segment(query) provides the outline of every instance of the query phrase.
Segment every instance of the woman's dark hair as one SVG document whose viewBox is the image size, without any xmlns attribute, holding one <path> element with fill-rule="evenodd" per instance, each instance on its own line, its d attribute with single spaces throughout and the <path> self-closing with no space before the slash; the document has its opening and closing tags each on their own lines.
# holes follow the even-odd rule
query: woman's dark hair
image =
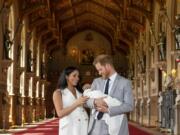
<svg viewBox="0 0 180 135">
<path fill-rule="evenodd" d="M 68 85 L 67 82 L 66 76 L 69 76 L 72 72 L 77 71 L 79 71 L 78 68 L 71 66 L 66 68 L 65 68 L 62 72 L 60 76 L 58 81 L 57 88 L 62 90 L 66 88 L 67 88 Z M 78 83 L 76 87 L 78 91 L 82 92 L 81 91 L 81 89 L 79 83 Z"/>
</svg>

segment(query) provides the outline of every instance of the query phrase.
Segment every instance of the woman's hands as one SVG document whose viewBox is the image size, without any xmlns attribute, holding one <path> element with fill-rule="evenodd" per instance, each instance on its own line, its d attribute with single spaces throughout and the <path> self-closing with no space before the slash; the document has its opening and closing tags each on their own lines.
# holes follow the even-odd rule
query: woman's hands
<svg viewBox="0 0 180 135">
<path fill-rule="evenodd" d="M 80 97 L 75 101 L 75 105 L 78 106 L 82 106 L 85 102 L 86 104 L 86 101 L 90 98 L 86 96 L 82 96 Z"/>
</svg>

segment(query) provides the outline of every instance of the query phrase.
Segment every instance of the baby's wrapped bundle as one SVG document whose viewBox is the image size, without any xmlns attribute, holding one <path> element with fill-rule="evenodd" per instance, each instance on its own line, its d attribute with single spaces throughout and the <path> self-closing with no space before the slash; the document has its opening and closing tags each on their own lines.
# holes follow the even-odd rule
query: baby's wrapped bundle
<svg viewBox="0 0 180 135">
<path fill-rule="evenodd" d="M 108 113 L 104 113 L 104 114 L 101 120 L 104 120 L 105 121 L 109 128 L 109 134 L 112 135 L 118 135 L 119 130 L 121 126 L 121 124 L 123 120 L 124 114 L 119 115 L 111 117 L 110 116 Z M 83 94 L 85 96 L 87 96 L 91 98 L 100 98 L 104 97 L 104 100 L 108 106 L 108 107 L 119 106 L 123 103 L 121 102 L 115 98 L 112 98 L 112 97 L 108 95 L 103 93 L 102 91 L 98 90 L 96 90 L 86 89 Z M 92 114 L 97 111 L 94 108 L 92 111 Z"/>
<path fill-rule="evenodd" d="M 116 99 L 111 97 L 111 96 L 108 95 L 103 93 L 102 91 L 98 90 L 93 90 L 93 91 L 90 89 L 86 89 L 83 94 L 85 96 L 87 96 L 91 98 L 100 98 L 105 97 L 104 100 L 110 108 L 110 106 L 118 106 L 122 104 L 119 100 Z"/>
</svg>

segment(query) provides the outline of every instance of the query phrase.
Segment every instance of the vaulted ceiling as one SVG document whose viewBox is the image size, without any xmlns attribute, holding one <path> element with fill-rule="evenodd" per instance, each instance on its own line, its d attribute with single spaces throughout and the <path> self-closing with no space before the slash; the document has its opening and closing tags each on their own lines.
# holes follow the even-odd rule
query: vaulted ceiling
<svg viewBox="0 0 180 135">
<path fill-rule="evenodd" d="M 51 38 L 47 41 L 44 41 L 47 46 L 53 43 L 55 47 L 49 47 L 52 49 L 56 47 L 62 39 L 66 43 L 70 37 L 80 31 L 87 29 L 92 29 L 102 34 L 110 40 L 111 43 L 115 39 L 117 39 L 120 45 L 127 46 L 121 48 L 123 49 L 133 44 L 134 39 L 138 37 L 140 31 L 144 30 L 145 18 L 152 18 L 153 2 L 156 0 L 29 0 L 23 1 L 25 0 L 18 0 L 22 3 L 21 10 L 26 10 L 26 14 L 28 14 L 30 22 L 30 27 L 37 27 L 37 35 L 42 35 L 42 39 Z"/>
</svg>

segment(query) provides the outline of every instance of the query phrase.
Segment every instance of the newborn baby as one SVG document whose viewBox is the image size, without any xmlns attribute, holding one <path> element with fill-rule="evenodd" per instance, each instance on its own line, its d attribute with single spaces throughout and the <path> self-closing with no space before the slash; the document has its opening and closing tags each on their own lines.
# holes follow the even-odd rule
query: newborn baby
<svg viewBox="0 0 180 135">
<path fill-rule="evenodd" d="M 115 98 L 112 98 L 112 97 L 108 95 L 103 93 L 102 91 L 98 90 L 92 90 L 90 89 L 90 85 L 87 84 L 83 86 L 84 91 L 83 95 L 86 96 L 90 97 L 91 98 L 100 98 L 104 97 L 104 100 L 108 106 L 108 107 L 119 106 L 122 104 L 120 101 Z M 104 120 L 108 126 L 109 132 L 110 135 L 118 135 L 119 130 L 121 126 L 122 121 L 124 116 L 124 114 L 119 115 L 111 117 L 110 116 L 108 113 L 104 113 L 103 118 L 102 116 L 102 120 Z M 92 114 L 97 110 L 93 109 L 92 112 Z"/>
<path fill-rule="evenodd" d="M 112 98 L 112 97 L 108 95 L 103 93 L 102 91 L 98 90 L 94 90 L 92 91 L 91 89 L 88 89 L 84 90 L 83 94 L 84 96 L 88 96 L 90 98 L 100 98 L 104 97 L 104 100 L 109 107 L 112 106 L 118 106 L 122 104 L 120 101 L 115 98 Z"/>
</svg>

